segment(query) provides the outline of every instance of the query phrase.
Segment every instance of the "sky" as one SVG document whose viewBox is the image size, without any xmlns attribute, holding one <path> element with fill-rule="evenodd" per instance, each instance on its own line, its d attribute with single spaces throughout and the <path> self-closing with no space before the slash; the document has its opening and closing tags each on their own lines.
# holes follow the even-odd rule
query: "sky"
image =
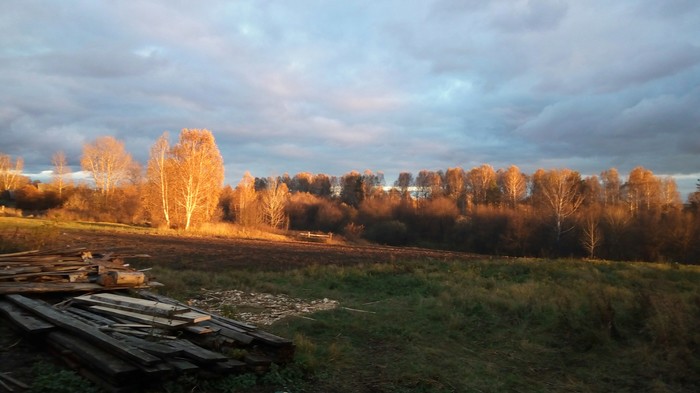
<svg viewBox="0 0 700 393">
<path fill-rule="evenodd" d="M 211 129 L 225 162 L 226 183 L 236 185 L 246 170 L 259 177 L 306 172 L 342 175 L 353 170 L 381 171 L 390 185 L 401 171 L 437 170 L 460 166 L 466 170 L 487 163 L 498 169 L 514 164 L 529 174 L 540 168 L 570 168 L 591 176 L 614 166 L 624 176 L 637 165 L 676 179 L 684 199 L 700 177 L 700 0 L 564 0 L 306 1 L 176 1 L 23 1 L 0 2 L 0 152 L 25 160 L 25 172 L 35 178 L 52 169 L 51 156 L 62 149 L 74 171 L 79 170 L 82 145 L 106 134 L 121 139 L 134 158 L 145 165 L 151 145 L 166 130 L 174 141 L 183 127 Z"/>
</svg>

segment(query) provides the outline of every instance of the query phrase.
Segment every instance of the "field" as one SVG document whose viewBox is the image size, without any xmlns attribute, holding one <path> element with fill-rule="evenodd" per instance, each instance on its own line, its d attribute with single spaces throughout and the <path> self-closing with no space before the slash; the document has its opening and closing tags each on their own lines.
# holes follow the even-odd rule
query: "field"
<svg viewBox="0 0 700 393">
<path fill-rule="evenodd" d="M 217 383 L 204 381 L 182 381 L 162 391 L 359 392 L 519 392 L 564 391 L 588 392 L 609 391 L 700 392 L 700 268 L 695 266 L 597 261 L 492 258 L 422 249 L 165 235 L 141 228 L 58 223 L 0 218 L 0 230 L 4 248 L 83 246 L 93 249 L 151 254 L 151 258 L 133 260 L 137 268 L 151 268 L 152 276 L 166 285 L 160 292 L 185 300 L 198 297 L 204 289 L 232 289 L 277 294 L 282 293 L 304 299 L 334 299 L 343 307 L 310 315 L 306 318 L 287 318 L 265 329 L 294 340 L 297 347 L 296 363 L 256 380 L 240 378 Z M 227 311 L 234 318 L 238 311 L 233 304 Z"/>
</svg>

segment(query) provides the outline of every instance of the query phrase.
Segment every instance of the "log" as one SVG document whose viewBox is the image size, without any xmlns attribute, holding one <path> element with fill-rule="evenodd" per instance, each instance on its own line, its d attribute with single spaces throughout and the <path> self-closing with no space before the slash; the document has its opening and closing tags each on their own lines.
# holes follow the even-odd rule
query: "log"
<svg viewBox="0 0 700 393">
<path fill-rule="evenodd" d="M 106 287 L 129 286 L 137 286 L 145 284 L 145 274 L 141 272 L 119 271 L 110 271 L 106 273 L 98 276 L 97 283 Z"/>
</svg>

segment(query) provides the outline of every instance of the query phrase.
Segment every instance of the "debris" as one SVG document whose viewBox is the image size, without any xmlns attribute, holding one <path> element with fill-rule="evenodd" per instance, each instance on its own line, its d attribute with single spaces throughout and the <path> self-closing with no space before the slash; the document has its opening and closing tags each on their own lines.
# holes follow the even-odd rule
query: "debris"
<svg viewBox="0 0 700 393">
<path fill-rule="evenodd" d="M 236 290 L 230 290 L 218 291 L 202 289 L 202 295 L 188 301 L 191 305 L 220 314 L 235 314 L 236 318 L 257 325 L 269 325 L 283 318 L 291 316 L 304 317 L 304 314 L 333 309 L 339 307 L 338 301 L 327 299 L 327 298 L 309 301 L 291 297 L 283 294 L 276 295 L 263 293 L 253 293 Z"/>
</svg>

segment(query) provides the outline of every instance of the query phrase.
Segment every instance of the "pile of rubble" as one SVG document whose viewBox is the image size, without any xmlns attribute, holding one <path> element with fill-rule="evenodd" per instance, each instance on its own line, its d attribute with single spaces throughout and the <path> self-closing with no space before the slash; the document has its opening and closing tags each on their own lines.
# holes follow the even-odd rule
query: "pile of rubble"
<svg viewBox="0 0 700 393">
<path fill-rule="evenodd" d="M 325 298 L 323 299 L 307 301 L 282 294 L 276 295 L 271 294 L 246 292 L 238 290 L 222 290 L 218 291 L 202 289 L 202 294 L 188 301 L 189 305 L 204 309 L 214 313 L 224 315 L 257 325 L 269 325 L 281 319 L 291 316 L 312 319 L 304 315 L 319 311 L 330 310 L 339 307 L 338 301 Z"/>
</svg>

